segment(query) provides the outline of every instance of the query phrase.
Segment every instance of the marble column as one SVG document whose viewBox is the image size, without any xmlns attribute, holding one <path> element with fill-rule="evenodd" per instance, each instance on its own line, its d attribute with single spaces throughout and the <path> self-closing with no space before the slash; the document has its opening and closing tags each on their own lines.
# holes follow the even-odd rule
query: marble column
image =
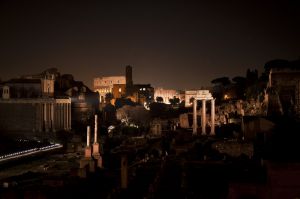
<svg viewBox="0 0 300 199">
<path fill-rule="evenodd" d="M 49 128 L 48 130 L 48 116 L 47 103 L 44 103 L 44 122 L 45 132 L 48 132 Z"/>
<path fill-rule="evenodd" d="M 85 151 L 85 158 L 90 159 L 91 159 L 92 155 L 92 148 L 90 146 L 90 126 L 87 126 L 87 138 L 86 142 L 87 140 Z"/>
<path fill-rule="evenodd" d="M 59 106 L 59 124 L 61 129 L 65 128 L 64 127 L 63 122 L 64 121 L 63 112 L 62 103 L 60 103 Z"/>
<path fill-rule="evenodd" d="M 193 101 L 193 135 L 197 135 L 197 101 L 195 98 Z"/>
<path fill-rule="evenodd" d="M 71 103 L 68 104 L 69 109 L 68 114 L 69 112 L 69 128 L 71 131 L 71 114 L 72 116 L 71 112 L 72 114 L 71 109 Z"/>
<path fill-rule="evenodd" d="M 201 127 L 202 125 L 202 135 L 206 135 L 206 101 L 204 98 L 202 101 L 202 114 L 201 119 L 202 123 Z"/>
<path fill-rule="evenodd" d="M 98 117 L 99 116 L 95 115 L 95 123 L 94 136 L 94 143 L 97 143 L 97 133 L 98 127 L 97 129 L 98 123 Z"/>
<path fill-rule="evenodd" d="M 68 121 L 67 114 L 67 106 L 66 105 L 68 104 L 64 103 L 63 108 L 64 106 L 64 129 L 67 130 L 67 119 Z"/>
<path fill-rule="evenodd" d="M 69 130 L 69 114 L 68 109 L 68 105 L 66 102 L 65 106 L 66 112 L 66 130 Z"/>
<path fill-rule="evenodd" d="M 43 126 L 43 121 L 44 123 L 43 116 L 43 105 L 41 102 L 38 107 L 39 111 L 39 117 L 40 115 L 39 120 L 39 132 L 42 132 Z"/>
<path fill-rule="evenodd" d="M 212 99 L 211 102 L 211 131 L 210 135 L 215 135 L 215 99 Z"/>
<path fill-rule="evenodd" d="M 52 132 L 55 132 L 55 127 L 54 112 L 54 103 L 51 103 L 51 126 Z"/>
<path fill-rule="evenodd" d="M 87 126 L 87 144 L 86 144 L 88 148 L 90 145 L 90 126 Z"/>
</svg>

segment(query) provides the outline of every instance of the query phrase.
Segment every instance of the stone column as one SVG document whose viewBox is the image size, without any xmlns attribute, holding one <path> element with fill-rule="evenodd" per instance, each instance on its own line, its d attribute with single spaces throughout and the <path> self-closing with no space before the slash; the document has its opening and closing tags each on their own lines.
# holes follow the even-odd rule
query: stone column
<svg viewBox="0 0 300 199">
<path fill-rule="evenodd" d="M 98 117 L 99 116 L 95 115 L 95 123 L 94 136 L 94 143 L 97 143 L 97 131 L 98 121 Z"/>
<path fill-rule="evenodd" d="M 70 129 L 71 131 L 71 127 L 70 118 L 71 116 L 70 111 L 70 106 L 68 102 L 67 104 L 67 108 L 68 122 L 67 120 L 68 125 L 67 127 L 69 131 Z"/>
<path fill-rule="evenodd" d="M 202 101 L 202 114 L 201 119 L 202 123 L 201 127 L 202 125 L 202 135 L 206 135 L 206 101 L 204 98 Z"/>
<path fill-rule="evenodd" d="M 215 99 L 212 99 L 211 102 L 211 131 L 210 135 L 215 135 Z"/>
<path fill-rule="evenodd" d="M 86 144 L 88 148 L 90 145 L 90 126 L 87 126 L 87 144 Z"/>
<path fill-rule="evenodd" d="M 48 116 L 47 103 L 44 103 L 44 122 L 45 132 L 48 132 L 49 128 L 48 130 Z"/>
<path fill-rule="evenodd" d="M 93 152 L 93 156 L 96 161 L 97 167 L 101 168 L 103 167 L 102 164 L 102 158 L 100 152 L 100 145 L 97 141 L 98 127 L 98 117 L 99 116 L 95 115 L 95 124 L 94 135 Z"/>
<path fill-rule="evenodd" d="M 51 103 L 51 124 L 52 132 L 55 132 L 55 127 L 54 112 L 54 103 Z"/>
<path fill-rule="evenodd" d="M 62 123 L 63 119 L 62 115 L 63 117 L 62 112 L 62 105 L 60 102 L 59 107 L 59 112 L 60 118 L 59 122 L 60 124 L 60 128 L 63 129 L 63 124 Z"/>
<path fill-rule="evenodd" d="M 71 103 L 68 104 L 69 108 L 69 113 L 68 111 L 69 115 L 69 128 L 71 131 Z"/>
<path fill-rule="evenodd" d="M 193 135 L 197 135 L 197 101 L 198 100 L 194 99 L 193 104 Z"/>
<path fill-rule="evenodd" d="M 67 115 L 67 130 L 70 130 L 70 126 L 69 119 L 70 115 L 69 110 L 69 105 L 70 104 L 66 103 Z"/>
<path fill-rule="evenodd" d="M 63 116 L 64 120 L 63 118 L 64 124 L 63 122 L 64 126 L 64 130 L 68 129 L 67 128 L 66 122 L 67 120 L 66 116 L 67 118 L 66 111 L 65 103 L 61 104 L 64 106 L 62 106 L 63 108 L 63 114 L 64 118 Z"/>
<path fill-rule="evenodd" d="M 39 113 L 39 132 L 42 132 L 43 126 L 43 121 L 44 123 L 43 116 L 43 105 L 41 102 L 38 106 L 39 111 L 38 109 Z"/>
<path fill-rule="evenodd" d="M 65 107 L 66 117 L 66 130 L 70 130 L 68 128 L 69 125 L 68 124 L 68 116 L 69 118 L 68 111 L 68 105 L 69 104 L 65 103 Z"/>
<path fill-rule="evenodd" d="M 65 129 L 68 130 L 68 114 L 67 107 L 67 103 L 64 104 L 65 114 Z"/>
</svg>

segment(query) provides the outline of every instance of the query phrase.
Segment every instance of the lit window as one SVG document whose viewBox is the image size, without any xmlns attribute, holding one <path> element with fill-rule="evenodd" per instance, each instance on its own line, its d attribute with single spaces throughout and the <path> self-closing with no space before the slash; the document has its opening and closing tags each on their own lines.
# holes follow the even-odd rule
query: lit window
<svg viewBox="0 0 300 199">
<path fill-rule="evenodd" d="M 122 90 L 120 87 L 119 90 L 120 94 Z"/>
</svg>

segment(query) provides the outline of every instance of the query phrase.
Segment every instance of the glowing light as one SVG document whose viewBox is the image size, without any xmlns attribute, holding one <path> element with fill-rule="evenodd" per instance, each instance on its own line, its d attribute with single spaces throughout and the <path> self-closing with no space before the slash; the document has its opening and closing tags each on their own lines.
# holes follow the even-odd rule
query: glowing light
<svg viewBox="0 0 300 199">
<path fill-rule="evenodd" d="M 224 98 L 226 100 L 230 98 L 227 94 L 226 95 L 225 93 Z"/>
</svg>

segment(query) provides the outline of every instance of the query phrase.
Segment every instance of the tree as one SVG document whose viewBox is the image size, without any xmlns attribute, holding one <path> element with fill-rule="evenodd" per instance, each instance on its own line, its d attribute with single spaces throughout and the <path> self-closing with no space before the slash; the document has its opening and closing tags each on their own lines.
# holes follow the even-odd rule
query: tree
<svg viewBox="0 0 300 199">
<path fill-rule="evenodd" d="M 171 99 L 169 99 L 170 104 L 173 106 L 178 105 L 180 103 L 180 99 L 175 96 Z"/>
<path fill-rule="evenodd" d="M 237 99 L 244 99 L 245 97 L 246 87 L 246 83 L 247 81 L 245 77 L 237 76 L 233 78 L 232 79 L 233 83 L 234 81 L 234 87 L 236 91 L 236 95 Z"/>
<path fill-rule="evenodd" d="M 221 78 L 217 78 L 211 81 L 212 84 L 219 84 L 223 86 L 229 85 L 231 82 L 228 77 L 219 77 Z"/>
<path fill-rule="evenodd" d="M 114 97 L 112 93 L 106 93 L 105 97 L 105 101 L 108 105 L 110 102 Z"/>
<path fill-rule="evenodd" d="M 213 89 L 213 95 L 216 99 L 216 103 L 218 103 L 223 100 L 224 96 L 226 93 L 228 89 L 231 84 L 231 82 L 228 77 L 219 77 L 221 78 L 217 78 L 211 81 L 212 84 L 214 84 Z"/>
<path fill-rule="evenodd" d="M 163 103 L 163 98 L 159 96 L 156 97 L 156 102 L 161 103 Z"/>
</svg>

